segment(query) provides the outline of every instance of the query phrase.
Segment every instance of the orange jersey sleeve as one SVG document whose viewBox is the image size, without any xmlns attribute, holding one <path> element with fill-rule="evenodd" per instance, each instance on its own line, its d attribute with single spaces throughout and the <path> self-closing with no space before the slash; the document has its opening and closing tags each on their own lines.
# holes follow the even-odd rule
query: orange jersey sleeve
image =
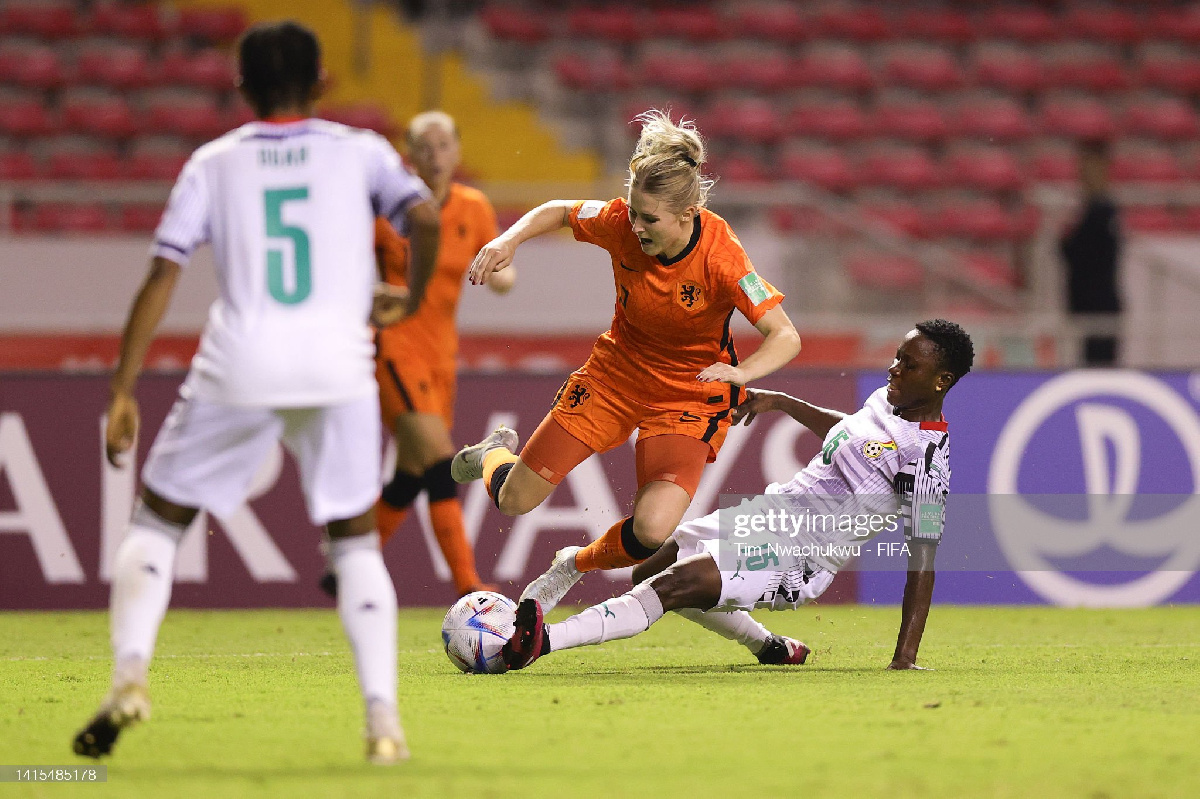
<svg viewBox="0 0 1200 799">
<path fill-rule="evenodd" d="M 375 248 L 376 258 L 384 280 L 391 284 L 400 286 L 407 285 L 408 241 L 396 231 L 387 219 L 378 216 L 375 221 Z"/>
<path fill-rule="evenodd" d="M 612 252 L 619 252 L 622 246 L 622 239 L 624 235 L 631 232 L 626 202 L 619 198 L 606 203 L 597 200 L 582 201 L 574 205 L 568 216 L 569 221 L 575 240 L 598 245 Z"/>
<path fill-rule="evenodd" d="M 757 325 L 765 313 L 782 302 L 785 296 L 771 284 L 758 275 L 736 236 L 726 228 L 718 233 L 713 240 L 708 261 L 709 275 L 718 293 L 728 298 L 739 311 L 753 324 Z"/>
</svg>

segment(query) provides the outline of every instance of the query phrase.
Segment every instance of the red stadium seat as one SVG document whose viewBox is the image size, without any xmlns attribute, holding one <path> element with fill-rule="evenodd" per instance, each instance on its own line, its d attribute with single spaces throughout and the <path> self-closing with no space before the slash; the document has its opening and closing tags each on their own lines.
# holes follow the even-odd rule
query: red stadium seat
<svg viewBox="0 0 1200 799">
<path fill-rule="evenodd" d="M 482 21 L 493 37 L 521 44 L 537 44 L 547 39 L 550 33 L 549 21 L 546 16 L 516 5 L 489 4 L 481 14 Z"/>
<path fill-rule="evenodd" d="M 396 124 L 385 110 L 374 104 L 365 103 L 361 104 L 332 106 L 322 108 L 319 117 L 353 127 L 371 130 L 387 137 L 392 137 L 398 132 Z"/>
<path fill-rule="evenodd" d="M 172 181 L 178 176 L 189 157 L 189 152 L 178 152 L 146 150 L 134 152 L 128 160 L 125 166 L 125 171 L 128 177 L 138 180 Z"/>
<path fill-rule="evenodd" d="M 1196 115 L 1189 103 L 1177 98 L 1163 98 L 1152 100 L 1144 100 L 1130 106 L 1126 111 L 1124 119 L 1124 127 L 1129 133 L 1146 135 L 1165 140 L 1186 140 L 1195 137 L 1200 130 Z"/>
<path fill-rule="evenodd" d="M 990 37 L 1013 39 L 1026 42 L 1044 42 L 1058 38 L 1060 24 L 1046 10 L 1032 6 L 1006 6 L 1002 5 L 985 11 L 979 23 L 980 29 Z"/>
<path fill-rule="evenodd" d="M 55 121 L 42 103 L 33 97 L 12 97 L 0 99 L 0 134 L 18 137 L 35 137 L 48 135 L 56 130 Z"/>
<path fill-rule="evenodd" d="M 1045 131 L 1051 134 L 1073 138 L 1099 139 L 1112 137 L 1116 130 L 1116 126 L 1106 105 L 1093 98 L 1078 97 L 1049 96 L 1043 101 L 1042 126 Z"/>
<path fill-rule="evenodd" d="M 881 75 L 884 83 L 915 88 L 929 91 L 946 91 L 960 87 L 965 81 L 954 54 L 946 50 L 927 47 L 902 46 L 891 51 L 884 57 Z"/>
<path fill-rule="evenodd" d="M 1151 38 L 1183 42 L 1189 44 L 1200 44 L 1200 6 L 1189 6 L 1157 9 L 1150 12 L 1146 24 L 1146 34 Z"/>
<path fill-rule="evenodd" d="M 887 253 L 872 253 L 860 252 L 848 256 L 844 262 L 844 267 L 851 280 L 858 285 L 888 291 L 910 291 L 920 289 L 924 284 L 925 272 L 917 261 L 909 257 Z"/>
<path fill-rule="evenodd" d="M 943 139 L 948 133 L 948 125 L 940 107 L 931 100 L 913 99 L 911 100 L 885 100 L 877 106 L 873 115 L 876 131 L 880 135 L 919 141 L 931 141 Z"/>
<path fill-rule="evenodd" d="M 65 130 L 116 139 L 128 138 L 136 133 L 139 127 L 129 106 L 121 95 L 97 95 L 86 91 L 68 94 L 62 101 L 62 122 Z"/>
<path fill-rule="evenodd" d="M 722 85 L 729 88 L 742 88 L 759 92 L 777 92 L 789 87 L 792 79 L 791 61 L 786 54 L 777 50 L 768 50 L 758 47 L 751 50 L 741 49 L 728 53 L 719 61 L 717 67 Z"/>
<path fill-rule="evenodd" d="M 930 222 L 925 213 L 917 206 L 905 203 L 867 204 L 860 209 L 864 217 L 869 221 L 887 226 L 896 232 L 923 239 L 928 237 L 931 231 Z"/>
<path fill-rule="evenodd" d="M 852 167 L 841 152 L 833 149 L 821 149 L 810 148 L 786 150 L 779 161 L 779 173 L 787 179 L 811 183 L 831 191 L 844 191 L 857 185 L 857 177 Z"/>
<path fill-rule="evenodd" d="M 918 191 L 931 189 L 940 186 L 942 182 L 942 176 L 938 167 L 923 148 L 884 147 L 868 153 L 860 165 L 860 171 L 864 184 L 889 186 L 906 191 Z"/>
<path fill-rule="evenodd" d="M 30 46 L 6 46 L 0 50 L 0 83 L 8 83 L 46 90 L 59 88 L 68 80 L 68 71 L 53 48 L 38 45 Z"/>
<path fill-rule="evenodd" d="M 806 19 L 795 5 L 787 3 L 764 3 L 740 2 L 735 5 L 730 23 L 732 27 L 741 37 L 752 40 L 768 39 L 788 44 L 798 43 L 808 38 L 811 32 Z"/>
<path fill-rule="evenodd" d="M 720 99 L 707 109 L 702 116 L 704 128 L 712 137 L 738 139 L 754 143 L 770 143 L 778 139 L 782 132 L 782 124 L 773 103 L 763 98 L 744 98 L 740 99 Z"/>
<path fill-rule="evenodd" d="M 649 24 L 656 38 L 682 38 L 695 42 L 710 42 L 727 38 L 732 32 L 728 23 L 712 9 L 695 3 L 685 6 L 667 6 L 656 8 L 650 12 Z"/>
<path fill-rule="evenodd" d="M 10 0 L 0 11 L 0 29 L 13 34 L 30 34 L 46 39 L 63 39 L 73 37 L 80 29 L 79 19 L 74 3 L 64 0 L 53 2 L 46 0 Z"/>
<path fill-rule="evenodd" d="M 984 251 L 968 252 L 962 254 L 962 267 L 967 274 L 987 286 L 998 288 L 1018 288 L 1021 280 L 1015 271 L 1011 262 L 992 253 Z"/>
<path fill-rule="evenodd" d="M 1076 151 L 1069 149 L 1056 148 L 1041 151 L 1034 155 L 1030 162 L 1031 171 L 1034 178 L 1038 180 L 1049 181 L 1064 181 L 1078 179 L 1078 157 Z"/>
<path fill-rule="evenodd" d="M 941 208 L 937 216 L 937 228 L 939 233 L 950 236 L 982 241 L 1001 241 L 1016 238 L 1021 229 L 1016 219 L 998 202 L 989 198 L 971 201 L 950 203 Z"/>
<path fill-rule="evenodd" d="M 632 86 L 632 79 L 622 60 L 614 54 L 608 53 L 590 56 L 580 53 L 567 53 L 556 59 L 553 66 L 559 82 L 568 88 L 581 91 L 600 93 L 622 91 Z"/>
<path fill-rule="evenodd" d="M 1121 211 L 1121 220 L 1123 227 L 1132 232 L 1158 234 L 1176 232 L 1181 226 L 1175 216 L 1169 209 L 1162 207 L 1135 207 L 1125 207 Z"/>
<path fill-rule="evenodd" d="M 753 157 L 744 153 L 732 153 L 710 158 L 703 171 L 717 177 L 722 181 L 722 185 L 729 183 L 764 183 L 770 181 L 773 176 L 769 174 L 763 164 Z"/>
<path fill-rule="evenodd" d="M 836 141 L 860 138 L 871 132 L 868 119 L 854 100 L 846 98 L 807 101 L 794 107 L 786 116 L 783 122 L 784 131 L 790 136 L 827 138 Z"/>
<path fill-rule="evenodd" d="M 154 81 L 144 50 L 140 47 L 125 45 L 111 45 L 99 47 L 94 46 L 81 51 L 77 63 L 78 78 L 81 82 L 109 86 L 120 89 L 130 89 L 147 87 Z"/>
<path fill-rule="evenodd" d="M 1112 54 L 1089 52 L 1085 48 L 1071 49 L 1060 47 L 1058 55 L 1049 65 L 1047 71 L 1047 86 L 1058 87 L 1089 89 L 1097 91 L 1110 91 L 1128 88 L 1132 83 L 1132 77 L 1127 72 L 1121 59 Z"/>
<path fill-rule="evenodd" d="M 239 8 L 231 6 L 223 8 L 185 8 L 179 12 L 178 29 L 180 34 L 201 39 L 214 43 L 225 43 L 234 41 L 247 27 L 247 20 L 244 12 Z"/>
<path fill-rule="evenodd" d="M 38 177 L 39 171 L 38 167 L 32 156 L 28 152 L 20 151 L 13 151 L 9 152 L 0 152 L 0 180 L 23 180 Z"/>
<path fill-rule="evenodd" d="M 1119 153 L 1113 158 L 1110 175 L 1115 182 L 1172 182 L 1183 180 L 1183 171 L 1179 163 L 1169 150 L 1149 149 L 1139 149 Z"/>
<path fill-rule="evenodd" d="M 119 213 L 118 227 L 121 231 L 135 233 L 147 233 L 152 232 L 157 228 L 164 209 L 161 204 L 136 204 L 122 206 Z"/>
<path fill-rule="evenodd" d="M 817 36 L 835 39 L 848 39 L 860 42 L 876 42 L 889 38 L 893 32 L 892 26 L 886 16 L 879 9 L 869 6 L 835 6 L 826 7 L 817 11 L 812 20 L 813 28 Z"/>
<path fill-rule="evenodd" d="M 226 91 L 235 85 L 236 75 L 233 63 L 228 56 L 217 50 L 209 48 L 190 53 L 175 50 L 165 55 L 159 67 L 165 83 L 182 85 L 219 91 Z"/>
<path fill-rule="evenodd" d="M 176 20 L 169 15 L 160 14 L 158 4 L 130 5 L 115 2 L 95 4 L 90 24 L 97 32 L 124 38 L 151 41 L 160 41 L 172 34 L 176 27 Z"/>
<path fill-rule="evenodd" d="M 1061 22 L 1062 29 L 1070 36 L 1120 44 L 1131 44 L 1140 40 L 1143 35 L 1142 27 L 1138 19 L 1130 12 L 1123 9 L 1098 6 L 1080 6 L 1068 10 Z"/>
<path fill-rule="evenodd" d="M 116 180 L 122 178 L 124 171 L 123 166 L 113 152 L 102 150 L 91 151 L 85 150 L 65 150 L 51 153 L 47 161 L 46 176 L 53 178 L 67 180 Z"/>
<path fill-rule="evenodd" d="M 1032 124 L 1022 105 L 1009 97 L 969 98 L 955 108 L 951 120 L 951 130 L 956 136 L 975 137 L 1005 141 L 1015 141 L 1028 137 L 1032 132 Z"/>
<path fill-rule="evenodd" d="M 994 87 L 1014 92 L 1029 92 L 1039 90 L 1045 83 L 1046 78 L 1044 66 L 1032 53 L 1014 47 L 1002 46 L 980 47 L 974 59 L 973 70 L 975 81 L 981 85 Z"/>
<path fill-rule="evenodd" d="M 898 33 L 905 38 L 961 44 L 974 40 L 976 36 L 976 31 L 968 15 L 956 10 L 935 7 L 911 9 L 901 15 L 896 26 Z"/>
<path fill-rule="evenodd" d="M 100 204 L 66 204 L 48 203 L 35 206 L 30 221 L 30 227 L 32 231 L 50 233 L 95 233 L 107 231 L 109 223 L 107 210 Z"/>
<path fill-rule="evenodd" d="M 1200 207 L 1190 206 L 1179 210 L 1176 219 L 1178 229 L 1184 232 L 1193 233 L 1200 233 Z"/>
<path fill-rule="evenodd" d="M 230 129 L 227 125 L 225 117 L 210 98 L 200 95 L 193 96 L 171 96 L 152 99 L 147 104 L 146 124 L 148 132 L 173 134 L 194 139 L 210 139 Z"/>
<path fill-rule="evenodd" d="M 703 55 L 695 51 L 682 49 L 652 51 L 644 57 L 640 69 L 640 76 L 646 85 L 663 87 L 674 91 L 688 93 L 698 93 L 712 90 L 717 84 L 717 77 L 708 59 Z"/>
<path fill-rule="evenodd" d="M 846 91 L 863 91 L 874 87 L 875 80 L 868 65 L 859 51 L 851 47 L 819 45 L 808 50 L 793 66 L 793 83 L 797 85 Z"/>
<path fill-rule="evenodd" d="M 602 8 L 583 6 L 573 8 L 567 15 L 567 29 L 572 35 L 609 41 L 616 44 L 628 44 L 637 42 L 644 38 L 644 28 L 639 19 L 639 15 L 634 9 L 624 5 L 615 5 Z"/>
<path fill-rule="evenodd" d="M 1005 149 L 989 147 L 961 148 L 950 153 L 945 160 L 946 179 L 949 184 L 986 191 L 1011 191 L 1021 188 L 1024 184 L 1024 173 L 1014 157 Z"/>
<path fill-rule="evenodd" d="M 847 232 L 844 227 L 819 210 L 810 206 L 778 206 L 768 210 L 768 216 L 773 227 L 780 233 L 794 233 L 830 236 L 840 236 Z"/>
<path fill-rule="evenodd" d="M 1181 55 L 1151 54 L 1142 60 L 1138 77 L 1139 82 L 1144 86 L 1164 89 L 1169 91 L 1183 93 L 1193 93 L 1200 92 L 1200 58 Z"/>
</svg>

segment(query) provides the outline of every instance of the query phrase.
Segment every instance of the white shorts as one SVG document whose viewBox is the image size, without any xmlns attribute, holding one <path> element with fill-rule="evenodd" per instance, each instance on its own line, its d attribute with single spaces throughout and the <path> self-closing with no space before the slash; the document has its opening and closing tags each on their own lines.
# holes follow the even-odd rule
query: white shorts
<svg viewBox="0 0 1200 799">
<path fill-rule="evenodd" d="M 777 610 L 795 609 L 819 597 L 829 587 L 836 574 L 815 564 L 802 563 L 784 570 L 754 569 L 754 564 L 738 561 L 735 571 L 721 571 L 722 587 L 720 599 L 711 610 L 718 611 L 748 610 L 758 608 Z M 715 511 L 706 516 L 681 524 L 670 538 L 679 546 L 678 561 L 697 555 L 706 555 L 721 565 L 718 555 L 719 533 L 719 512 Z"/>
<path fill-rule="evenodd" d="M 278 409 L 226 405 L 197 398 L 185 385 L 153 444 L 142 473 L 145 486 L 173 504 L 210 511 L 219 518 L 227 518 L 247 500 L 253 478 L 277 442 L 282 441 L 297 460 L 309 517 L 315 526 L 360 515 L 374 505 L 380 491 L 381 433 L 377 392 L 343 404 L 323 407 Z"/>
</svg>

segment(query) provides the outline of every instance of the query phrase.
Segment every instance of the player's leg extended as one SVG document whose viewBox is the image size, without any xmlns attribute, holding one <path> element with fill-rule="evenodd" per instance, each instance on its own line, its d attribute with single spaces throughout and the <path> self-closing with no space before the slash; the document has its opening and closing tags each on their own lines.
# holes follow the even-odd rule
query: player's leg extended
<svg viewBox="0 0 1200 799">
<path fill-rule="evenodd" d="M 74 740 L 74 752 L 96 758 L 109 753 L 121 729 L 150 717 L 150 706 L 146 683 L 148 666 L 153 653 L 159 628 L 169 604 L 177 545 L 198 510 L 175 505 L 146 489 L 132 516 L 129 530 L 119 546 L 114 557 L 110 599 L 111 640 L 114 657 L 112 687 L 95 716 Z"/>
<path fill-rule="evenodd" d="M 625 594 L 589 608 L 559 623 L 542 626 L 541 613 L 535 600 L 526 600 L 518 607 L 517 622 L 513 637 L 505 648 L 505 657 L 510 669 L 520 669 L 549 652 L 631 637 L 645 631 L 667 611 L 688 608 L 709 609 L 720 600 L 722 587 L 721 575 L 714 559 L 709 554 L 699 554 L 676 563 L 650 580 L 639 584 Z"/>
</svg>

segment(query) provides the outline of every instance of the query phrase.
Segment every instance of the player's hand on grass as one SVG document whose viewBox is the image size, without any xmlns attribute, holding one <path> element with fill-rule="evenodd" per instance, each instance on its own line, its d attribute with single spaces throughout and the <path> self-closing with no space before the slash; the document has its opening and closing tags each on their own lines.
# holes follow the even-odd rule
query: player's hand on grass
<svg viewBox="0 0 1200 799">
<path fill-rule="evenodd" d="M 915 662 L 898 660 L 894 660 L 887 666 L 887 670 L 934 670 L 934 669 L 917 665 Z"/>
<path fill-rule="evenodd" d="M 135 442 L 139 426 L 139 412 L 136 400 L 129 392 L 121 390 L 112 393 L 107 413 L 107 421 L 105 437 L 106 455 L 108 462 L 116 467 L 123 467 L 125 458 L 120 457 L 129 450 Z"/>
<path fill-rule="evenodd" d="M 507 268 L 512 262 L 517 246 L 502 236 L 485 245 L 475 257 L 468 271 L 469 282 L 474 285 L 481 285 L 486 282 L 491 274 Z"/>
<path fill-rule="evenodd" d="M 747 426 L 760 413 L 776 409 L 775 398 L 781 396 L 779 392 L 763 390 L 747 390 L 745 400 L 732 410 L 730 418 L 734 426 L 744 421 Z"/>
<path fill-rule="evenodd" d="M 714 363 L 700 372 L 696 378 L 701 382 L 722 382 L 742 387 L 747 381 L 743 373 L 739 368 L 723 363 Z"/>
<path fill-rule="evenodd" d="M 377 328 L 385 328 L 398 322 L 415 312 L 416 308 L 411 306 L 411 295 L 407 288 L 384 283 L 376 283 L 370 322 Z"/>
</svg>

